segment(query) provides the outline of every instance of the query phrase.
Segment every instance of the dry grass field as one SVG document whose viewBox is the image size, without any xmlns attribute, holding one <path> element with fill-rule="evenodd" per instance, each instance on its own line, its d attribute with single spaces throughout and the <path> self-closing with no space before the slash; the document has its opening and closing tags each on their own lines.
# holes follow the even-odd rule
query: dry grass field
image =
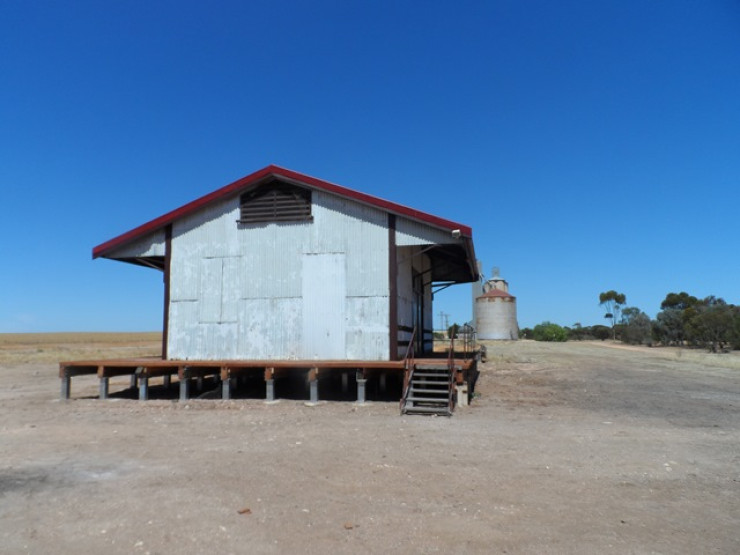
<svg viewBox="0 0 740 555">
<path fill-rule="evenodd" d="M 74 378 L 71 401 L 59 401 L 58 360 L 158 354 L 158 334 L 55 334 L 39 336 L 7 335 L 0 337 L 0 553 L 445 553 L 739 553 L 740 542 L 740 357 L 674 349 L 627 348 L 610 342 L 550 344 L 530 342 L 491 343 L 472 406 L 459 408 L 452 418 L 398 416 L 398 404 L 373 400 L 362 407 L 350 402 L 324 402 L 316 406 L 285 399 L 269 405 L 257 399 L 176 401 L 171 399 L 141 402 L 120 397 L 100 401 L 95 377 Z M 128 387 L 126 379 L 111 384 L 111 391 Z"/>
<path fill-rule="evenodd" d="M 100 358 L 114 358 L 157 355 L 161 354 L 161 332 L 119 333 L 96 332 L 98 333 L 32 333 L 0 334 L 0 363 L 53 363 L 65 360 L 80 360 Z"/>
</svg>

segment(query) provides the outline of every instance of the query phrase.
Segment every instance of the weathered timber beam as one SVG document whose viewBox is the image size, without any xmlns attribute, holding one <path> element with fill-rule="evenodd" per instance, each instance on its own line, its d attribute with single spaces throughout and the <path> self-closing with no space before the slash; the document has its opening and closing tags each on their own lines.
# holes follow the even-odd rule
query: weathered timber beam
<svg viewBox="0 0 740 555">
<path fill-rule="evenodd" d="M 71 377 L 81 375 L 87 375 L 94 374 L 98 371 L 98 367 L 96 364 L 95 366 L 91 365 L 79 366 L 60 364 L 59 367 L 59 378 Z"/>
<path fill-rule="evenodd" d="M 276 379 L 291 375 L 295 375 L 297 371 L 301 371 L 301 368 L 272 366 L 265 368 L 265 379 Z"/>
</svg>

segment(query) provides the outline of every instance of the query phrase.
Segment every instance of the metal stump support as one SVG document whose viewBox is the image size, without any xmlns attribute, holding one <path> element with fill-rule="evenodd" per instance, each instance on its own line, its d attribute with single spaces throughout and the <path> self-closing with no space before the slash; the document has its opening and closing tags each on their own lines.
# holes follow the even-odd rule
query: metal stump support
<svg viewBox="0 0 740 555">
<path fill-rule="evenodd" d="M 356 375 L 357 387 L 357 402 L 361 404 L 366 403 L 366 386 L 367 380 L 364 376 L 363 372 L 358 371 Z"/>
<path fill-rule="evenodd" d="M 179 401 L 187 401 L 189 397 L 189 388 L 190 380 L 185 373 L 180 381 L 179 394 Z"/>
<path fill-rule="evenodd" d="M 99 399 L 107 399 L 109 391 L 109 377 L 101 377 L 99 384 Z"/>
<path fill-rule="evenodd" d="M 70 396 L 71 388 L 71 376 L 66 375 L 61 378 L 61 383 L 60 400 L 69 400 Z"/>
<path fill-rule="evenodd" d="M 310 381 L 310 402 L 313 403 L 318 403 L 318 378 L 317 378 Z"/>
<path fill-rule="evenodd" d="M 144 401 L 148 400 L 149 396 L 148 387 L 148 381 L 149 381 L 147 376 L 140 376 L 138 382 L 139 380 L 139 400 Z"/>
</svg>

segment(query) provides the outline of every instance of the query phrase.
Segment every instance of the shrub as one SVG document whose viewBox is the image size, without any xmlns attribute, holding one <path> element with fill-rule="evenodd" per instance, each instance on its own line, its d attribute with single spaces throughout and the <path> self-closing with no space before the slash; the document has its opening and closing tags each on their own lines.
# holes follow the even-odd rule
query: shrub
<svg viewBox="0 0 740 555">
<path fill-rule="evenodd" d="M 549 322 L 543 322 L 543 323 L 536 325 L 533 330 L 533 338 L 537 341 L 550 341 L 563 342 L 568 340 L 568 331 L 564 328 L 556 324 Z"/>
<path fill-rule="evenodd" d="M 591 327 L 591 334 L 594 338 L 602 340 L 602 341 L 608 339 L 613 335 L 609 327 L 602 325 L 595 325 Z"/>
</svg>

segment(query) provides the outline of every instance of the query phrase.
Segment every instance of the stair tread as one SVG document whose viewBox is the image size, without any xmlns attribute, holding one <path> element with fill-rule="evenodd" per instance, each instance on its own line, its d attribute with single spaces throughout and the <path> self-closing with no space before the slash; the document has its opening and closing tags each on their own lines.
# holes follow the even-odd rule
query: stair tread
<svg viewBox="0 0 740 555">
<path fill-rule="evenodd" d="M 448 388 L 440 389 L 431 389 L 423 387 L 410 387 L 409 390 L 409 395 L 413 395 L 416 393 L 428 393 L 431 395 L 444 395 L 446 396 L 450 394 L 450 390 Z"/>
<path fill-rule="evenodd" d="M 447 371 L 451 370 L 449 365 L 445 363 L 446 364 L 414 364 L 414 368 L 417 369 L 428 370 Z M 462 370 L 462 367 L 459 365 L 453 365 L 452 369 L 458 370 Z"/>
<path fill-rule="evenodd" d="M 441 388 L 437 389 L 423 388 L 414 387 L 412 386 L 409 391 L 410 394 L 419 393 L 423 393 L 442 394 L 449 395 L 449 388 Z"/>
<path fill-rule="evenodd" d="M 443 391 L 427 393 L 410 391 L 407 399 L 414 399 L 418 398 L 425 399 L 436 399 L 443 398 L 447 399 L 450 396 L 448 391 Z M 417 393 L 424 393 L 420 398 Z"/>
<path fill-rule="evenodd" d="M 449 408 L 443 409 L 435 407 L 407 407 L 404 412 L 407 414 L 415 412 L 418 413 L 435 414 L 449 416 L 452 414 Z"/>
</svg>

